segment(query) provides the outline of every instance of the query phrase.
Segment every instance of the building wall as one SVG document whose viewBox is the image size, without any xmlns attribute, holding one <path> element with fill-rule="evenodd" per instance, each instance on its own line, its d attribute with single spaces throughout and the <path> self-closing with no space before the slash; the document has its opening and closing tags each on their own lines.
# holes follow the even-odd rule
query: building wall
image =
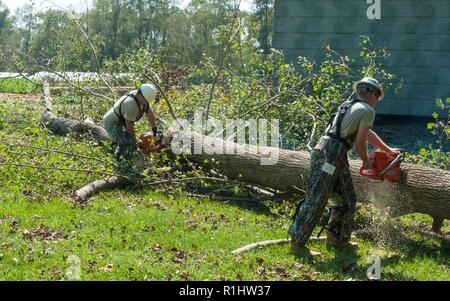
<svg viewBox="0 0 450 301">
<path fill-rule="evenodd" d="M 379 114 L 429 116 L 438 109 L 435 105 L 436 98 L 445 99 L 450 96 L 450 0 L 381 0 L 381 20 L 371 20 L 367 18 L 367 11 L 370 5 L 364 0 L 275 0 L 275 12 L 273 42 L 275 48 L 283 50 L 288 61 L 295 62 L 300 55 L 317 60 L 323 58 L 322 47 L 328 44 L 339 53 L 355 58 L 359 58 L 360 44 L 360 36 L 365 35 L 369 36 L 375 47 L 386 47 L 391 55 L 390 59 L 384 65 L 386 70 L 393 73 L 404 80 L 404 86 L 397 95 L 390 90 L 387 94 L 386 101 L 380 102 L 376 109 Z M 354 68 L 362 63 L 357 61 Z"/>
</svg>

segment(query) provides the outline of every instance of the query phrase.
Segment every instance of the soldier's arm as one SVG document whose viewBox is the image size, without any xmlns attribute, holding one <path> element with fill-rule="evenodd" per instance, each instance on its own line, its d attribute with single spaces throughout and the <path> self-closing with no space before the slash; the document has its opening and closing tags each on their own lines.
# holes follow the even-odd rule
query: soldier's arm
<svg viewBox="0 0 450 301">
<path fill-rule="evenodd" d="M 367 144 L 368 137 L 370 129 L 370 126 L 366 125 L 360 125 L 358 129 L 358 132 L 356 138 L 355 144 L 355 148 L 356 150 L 363 162 L 363 168 L 366 169 L 370 168 L 368 151 Z"/>
<path fill-rule="evenodd" d="M 374 131 L 370 129 L 368 135 L 367 140 L 370 144 L 379 149 L 391 155 L 394 155 L 398 153 L 398 150 L 396 149 L 390 148 Z"/>
<path fill-rule="evenodd" d="M 127 120 L 126 119 L 125 123 L 127 131 L 133 140 L 135 143 L 136 141 L 136 137 L 134 129 L 134 122 L 131 122 Z"/>
<path fill-rule="evenodd" d="M 156 125 L 156 119 L 152 108 L 150 107 L 149 107 L 146 116 L 147 114 L 147 118 L 151 129 L 158 127 Z"/>
</svg>

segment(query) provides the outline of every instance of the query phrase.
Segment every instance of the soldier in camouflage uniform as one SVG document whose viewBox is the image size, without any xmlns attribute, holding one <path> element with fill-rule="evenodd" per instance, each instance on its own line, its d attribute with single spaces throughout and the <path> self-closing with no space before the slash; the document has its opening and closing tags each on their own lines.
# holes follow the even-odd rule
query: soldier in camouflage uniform
<svg viewBox="0 0 450 301">
<path fill-rule="evenodd" d="M 382 141 L 371 128 L 375 117 L 374 107 L 378 101 L 384 98 L 384 92 L 382 87 L 374 78 L 365 78 L 360 81 L 354 83 L 353 87 L 358 97 L 347 101 L 342 104 L 327 128 L 325 133 L 319 140 L 317 144 L 312 150 L 310 162 L 311 172 L 304 201 L 298 208 L 288 232 L 291 237 L 291 245 L 293 252 L 308 251 L 305 246 L 326 207 L 330 193 L 333 198 L 334 203 L 331 209 L 328 224 L 324 227 L 327 231 L 327 245 L 336 246 L 349 246 L 356 203 L 356 196 L 351 177 L 347 153 L 356 140 L 356 150 L 362 159 L 364 169 L 370 168 L 369 157 L 367 149 L 367 142 L 380 149 L 390 154 L 397 154 L 400 150 L 391 148 Z"/>
<path fill-rule="evenodd" d="M 153 84 L 143 84 L 138 90 L 127 94 L 120 98 L 108 112 L 103 116 L 103 126 L 108 133 L 112 140 L 112 146 L 114 155 L 118 162 L 118 172 L 122 175 L 134 180 L 138 175 L 134 170 L 133 165 L 136 160 L 137 150 L 137 141 L 134 129 L 134 124 L 140 120 L 145 114 L 155 137 L 157 134 L 157 130 L 155 117 L 153 112 L 148 103 L 156 98 L 157 91 Z"/>
</svg>

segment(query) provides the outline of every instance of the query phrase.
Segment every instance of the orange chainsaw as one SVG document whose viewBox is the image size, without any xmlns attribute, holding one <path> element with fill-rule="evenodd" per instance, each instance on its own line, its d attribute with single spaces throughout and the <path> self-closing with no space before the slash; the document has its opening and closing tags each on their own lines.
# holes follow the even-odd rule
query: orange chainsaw
<svg viewBox="0 0 450 301">
<path fill-rule="evenodd" d="M 162 146 L 162 142 L 163 136 L 162 132 L 158 132 L 155 137 L 152 133 L 145 133 L 140 136 L 139 146 L 139 150 L 142 154 L 147 155 L 151 153 L 157 153 L 161 152 Z"/>
<path fill-rule="evenodd" d="M 373 180 L 378 180 L 382 181 L 386 179 L 393 182 L 400 182 L 401 176 L 402 171 L 400 167 L 401 162 L 404 160 L 405 155 L 405 151 L 401 149 L 401 152 L 395 156 L 391 156 L 384 152 L 378 151 L 373 152 L 370 156 L 369 160 L 372 167 L 368 169 L 361 167 L 360 171 L 360 175 L 367 177 Z"/>
</svg>

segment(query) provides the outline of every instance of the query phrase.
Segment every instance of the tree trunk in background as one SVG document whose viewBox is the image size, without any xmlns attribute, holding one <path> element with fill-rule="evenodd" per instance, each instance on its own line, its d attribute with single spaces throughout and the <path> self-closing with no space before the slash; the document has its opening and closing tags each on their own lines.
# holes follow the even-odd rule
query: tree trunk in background
<svg viewBox="0 0 450 301">
<path fill-rule="evenodd" d="M 116 58 L 116 53 L 117 45 L 119 30 L 119 25 L 118 25 L 121 9 L 121 2 L 120 0 L 116 0 L 112 2 L 112 10 L 113 12 L 111 17 L 112 17 L 111 35 L 110 48 L 110 54 L 112 58 Z"/>
</svg>

